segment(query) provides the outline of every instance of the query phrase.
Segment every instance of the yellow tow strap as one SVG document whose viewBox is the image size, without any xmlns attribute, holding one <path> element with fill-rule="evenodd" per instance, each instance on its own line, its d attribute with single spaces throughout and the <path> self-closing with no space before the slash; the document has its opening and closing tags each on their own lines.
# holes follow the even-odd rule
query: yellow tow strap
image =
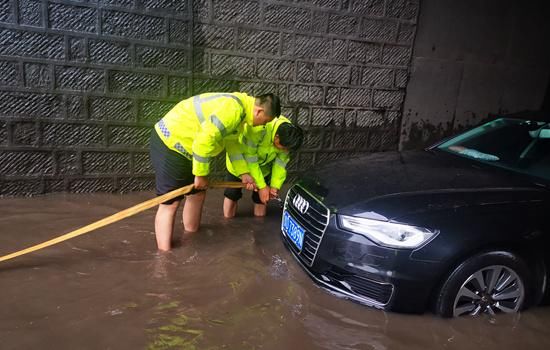
<svg viewBox="0 0 550 350">
<path fill-rule="evenodd" d="M 133 206 L 105 218 L 58 237 L 16 252 L 0 257 L 0 262 L 4 261 L 26 254 L 39 250 L 89 232 L 131 216 L 158 205 L 170 199 L 187 194 L 193 190 L 194 185 L 191 184 Z M 237 182 L 213 182 L 209 184 L 209 188 L 243 188 L 244 184 Z"/>
</svg>

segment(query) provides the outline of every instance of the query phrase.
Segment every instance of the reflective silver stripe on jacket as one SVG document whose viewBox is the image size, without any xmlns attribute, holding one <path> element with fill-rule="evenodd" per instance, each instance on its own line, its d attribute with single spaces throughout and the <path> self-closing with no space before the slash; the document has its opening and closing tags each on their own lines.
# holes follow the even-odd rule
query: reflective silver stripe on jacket
<svg viewBox="0 0 550 350">
<path fill-rule="evenodd" d="M 210 157 L 204 157 L 200 156 L 195 153 L 193 153 L 193 158 L 199 162 L 204 163 L 209 163 L 210 159 Z"/>
<path fill-rule="evenodd" d="M 240 117 L 242 122 L 246 114 L 245 108 L 241 100 L 237 97 L 231 94 L 225 93 L 220 93 L 201 98 L 199 95 L 193 97 L 193 102 L 194 108 L 201 125 L 205 120 L 204 115 L 201 107 L 201 103 L 213 100 L 218 98 L 227 97 L 231 98 L 238 102 L 242 109 L 241 115 Z"/>
<path fill-rule="evenodd" d="M 241 154 L 230 154 L 229 157 L 230 160 L 233 161 L 244 160 L 244 156 Z"/>
<path fill-rule="evenodd" d="M 215 99 L 223 97 L 228 97 L 233 99 L 238 102 L 240 106 L 244 109 L 244 106 L 241 100 L 237 97 L 231 94 L 227 93 L 218 93 L 220 94 L 216 94 L 204 97 L 200 99 L 200 102 L 206 102 Z"/>
<path fill-rule="evenodd" d="M 286 169 L 286 165 L 288 164 L 281 159 L 277 157 L 276 159 L 275 157 L 275 163 L 277 164 L 281 167 L 285 169 Z"/>
<path fill-rule="evenodd" d="M 196 113 L 200 123 L 201 125 L 205 120 L 201 106 L 201 100 L 199 96 L 194 96 L 193 99 L 193 104 L 195 109 L 195 113 Z"/>
<path fill-rule="evenodd" d="M 211 122 L 217 127 L 220 132 L 221 136 L 224 138 L 227 133 L 226 129 L 224 125 L 221 121 L 216 115 L 213 115 L 209 118 L 211 118 Z"/>
<path fill-rule="evenodd" d="M 256 144 L 253 142 L 249 140 L 244 136 L 242 138 L 242 143 L 249 147 L 250 148 L 257 148 L 257 144 Z"/>
<path fill-rule="evenodd" d="M 246 156 L 245 158 L 247 162 L 258 162 L 258 157 L 256 156 Z"/>
</svg>

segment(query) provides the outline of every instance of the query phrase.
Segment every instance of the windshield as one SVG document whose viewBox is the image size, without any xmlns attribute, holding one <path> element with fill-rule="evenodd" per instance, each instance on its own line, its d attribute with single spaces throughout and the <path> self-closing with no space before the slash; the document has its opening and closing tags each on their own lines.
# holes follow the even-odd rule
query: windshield
<svg viewBox="0 0 550 350">
<path fill-rule="evenodd" d="M 550 180 L 550 123 L 505 118 L 501 118 L 475 128 L 451 139 L 441 144 L 437 148 L 444 151 L 455 154 L 481 162 L 509 169 L 518 172 Z"/>
</svg>

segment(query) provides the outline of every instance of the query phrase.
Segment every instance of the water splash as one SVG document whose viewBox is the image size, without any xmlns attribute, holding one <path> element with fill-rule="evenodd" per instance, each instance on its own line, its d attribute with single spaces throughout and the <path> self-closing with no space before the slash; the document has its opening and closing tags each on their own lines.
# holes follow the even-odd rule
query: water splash
<svg viewBox="0 0 550 350">
<path fill-rule="evenodd" d="M 270 269 L 269 271 L 271 276 L 278 279 L 288 278 L 289 274 L 288 266 L 286 260 L 285 260 L 278 255 L 273 255 L 272 258 Z"/>
</svg>

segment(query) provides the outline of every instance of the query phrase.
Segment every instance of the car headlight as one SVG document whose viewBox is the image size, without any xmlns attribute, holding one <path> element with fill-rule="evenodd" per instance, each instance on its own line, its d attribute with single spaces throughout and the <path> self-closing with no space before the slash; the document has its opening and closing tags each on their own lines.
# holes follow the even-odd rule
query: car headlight
<svg viewBox="0 0 550 350">
<path fill-rule="evenodd" d="M 345 229 L 365 236 L 380 245 L 395 248 L 415 248 L 423 244 L 439 232 L 438 230 L 434 230 L 402 224 L 381 221 L 351 216 L 339 215 L 339 222 L 341 227 Z"/>
</svg>

